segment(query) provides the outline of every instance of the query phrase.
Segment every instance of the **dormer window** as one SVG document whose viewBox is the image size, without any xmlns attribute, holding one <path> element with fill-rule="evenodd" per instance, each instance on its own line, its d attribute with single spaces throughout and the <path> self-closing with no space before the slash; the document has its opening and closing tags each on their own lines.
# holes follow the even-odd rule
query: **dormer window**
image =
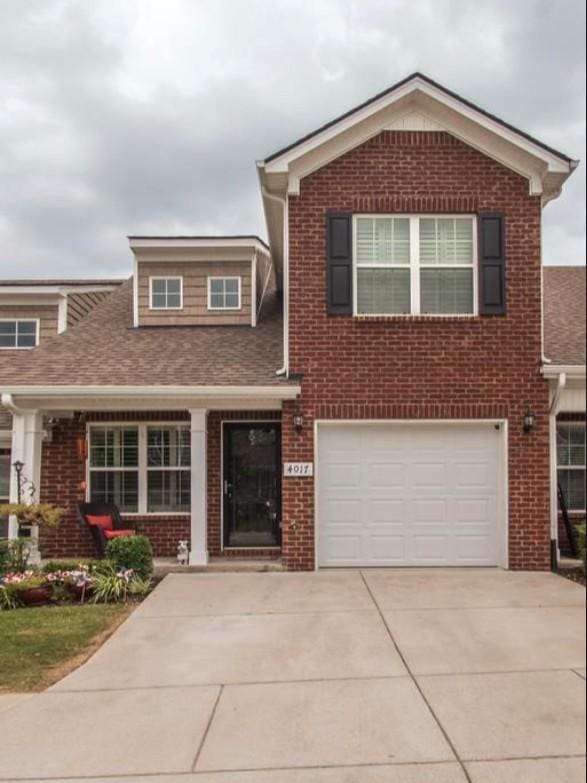
<svg viewBox="0 0 587 783">
<path fill-rule="evenodd" d="M 155 310 L 181 310 L 183 307 L 183 277 L 150 277 L 150 309 Z"/>
<path fill-rule="evenodd" d="M 241 277 L 208 277 L 208 310 L 241 310 Z"/>
<path fill-rule="evenodd" d="M 11 319 L 9 320 L 0 320 L 0 349 L 29 349 L 35 347 L 38 343 L 39 324 L 38 320 L 23 320 Z"/>
</svg>

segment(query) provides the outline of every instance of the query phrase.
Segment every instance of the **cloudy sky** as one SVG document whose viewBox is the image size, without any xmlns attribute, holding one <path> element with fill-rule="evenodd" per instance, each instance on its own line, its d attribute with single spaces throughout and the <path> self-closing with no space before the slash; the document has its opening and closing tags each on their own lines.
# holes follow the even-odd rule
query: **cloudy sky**
<svg viewBox="0 0 587 783">
<path fill-rule="evenodd" d="M 47 276 L 118 276 L 130 273 L 130 256 L 125 238 L 128 233 L 265 233 L 254 162 L 418 69 L 570 156 L 585 159 L 585 0 L 193 0 L 0 0 L 0 277 Z M 585 263 L 585 162 L 568 183 L 562 197 L 545 208 L 545 263 Z"/>
</svg>

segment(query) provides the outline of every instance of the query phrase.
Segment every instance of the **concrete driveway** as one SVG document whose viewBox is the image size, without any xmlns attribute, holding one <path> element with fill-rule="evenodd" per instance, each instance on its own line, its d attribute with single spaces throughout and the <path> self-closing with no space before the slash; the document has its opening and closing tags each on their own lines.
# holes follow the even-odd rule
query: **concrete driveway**
<svg viewBox="0 0 587 783">
<path fill-rule="evenodd" d="M 482 783 L 583 783 L 585 775 L 585 590 L 555 575 L 484 570 L 371 570 L 308 573 L 170 575 L 87 664 L 46 692 L 0 711 L 0 779 L 154 783 Z"/>
</svg>

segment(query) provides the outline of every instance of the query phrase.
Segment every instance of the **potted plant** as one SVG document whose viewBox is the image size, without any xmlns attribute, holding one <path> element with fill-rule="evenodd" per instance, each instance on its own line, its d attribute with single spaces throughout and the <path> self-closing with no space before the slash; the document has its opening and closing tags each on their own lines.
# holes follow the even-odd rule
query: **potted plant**
<svg viewBox="0 0 587 783">
<path fill-rule="evenodd" d="M 53 528 L 57 526 L 66 512 L 66 510 L 53 504 L 36 502 L 36 485 L 23 474 L 24 463 L 18 460 L 13 463 L 17 481 L 17 502 L 0 505 L 0 516 L 15 516 L 19 527 L 19 533 L 27 542 L 28 553 L 27 560 L 33 565 L 39 565 L 41 561 L 38 545 L 38 528 Z M 28 502 L 23 502 L 23 498 L 28 498 Z M 28 532 L 29 537 L 21 534 Z"/>
<path fill-rule="evenodd" d="M 19 534 L 22 534 L 23 530 L 33 528 L 37 530 L 55 528 L 60 522 L 67 510 L 48 503 L 24 503 L 20 502 L 0 505 L 0 517 L 15 516 L 19 526 Z M 27 560 L 33 565 L 38 565 L 40 561 L 37 536 L 35 535 L 28 538 L 21 538 L 24 548 L 28 549 Z"/>
<path fill-rule="evenodd" d="M 22 573 L 16 573 L 6 574 L 3 578 L 3 584 L 11 589 L 16 595 L 20 602 L 28 606 L 36 606 L 47 603 L 52 597 L 54 590 L 53 586 L 48 580 L 46 575 L 33 571 L 27 571 Z"/>
</svg>

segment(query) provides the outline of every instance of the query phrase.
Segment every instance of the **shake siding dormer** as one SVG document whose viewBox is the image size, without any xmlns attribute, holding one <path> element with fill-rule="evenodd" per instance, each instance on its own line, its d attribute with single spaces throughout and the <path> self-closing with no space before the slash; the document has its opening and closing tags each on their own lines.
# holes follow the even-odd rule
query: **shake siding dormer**
<svg viewBox="0 0 587 783">
<path fill-rule="evenodd" d="M 134 254 L 133 317 L 135 327 L 192 326 L 256 326 L 258 313 L 272 275 L 272 261 L 267 247 L 256 238 L 146 238 L 131 237 L 130 244 Z"/>
</svg>

